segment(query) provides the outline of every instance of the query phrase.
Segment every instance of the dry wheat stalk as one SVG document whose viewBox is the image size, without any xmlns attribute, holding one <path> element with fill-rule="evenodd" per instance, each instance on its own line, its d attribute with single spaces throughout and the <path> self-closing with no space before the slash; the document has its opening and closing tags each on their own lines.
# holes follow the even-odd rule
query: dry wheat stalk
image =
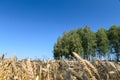
<svg viewBox="0 0 120 80">
<path fill-rule="evenodd" d="M 118 63 L 106 61 L 102 61 L 98 59 L 95 59 L 95 61 L 91 63 L 91 62 L 88 61 L 83 59 L 78 55 L 76 55 L 76 57 L 78 60 L 45 60 L 44 61 L 40 60 L 32 60 L 26 59 L 18 60 L 14 58 L 4 58 L 0 59 L 0 80 L 71 80 L 69 79 L 73 80 L 119 80 L 120 78 L 120 64 Z M 100 75 L 100 79 L 99 78 Z"/>
<path fill-rule="evenodd" d="M 73 55 L 77 58 L 81 65 L 82 67 L 83 65 L 83 69 L 91 80 L 94 80 L 95 78 L 91 71 L 90 71 L 88 67 L 87 69 L 87 66 L 83 59 L 77 54 L 78 53 L 73 52 Z M 99 80 L 100 80 L 100 79 L 99 78 Z"/>
</svg>

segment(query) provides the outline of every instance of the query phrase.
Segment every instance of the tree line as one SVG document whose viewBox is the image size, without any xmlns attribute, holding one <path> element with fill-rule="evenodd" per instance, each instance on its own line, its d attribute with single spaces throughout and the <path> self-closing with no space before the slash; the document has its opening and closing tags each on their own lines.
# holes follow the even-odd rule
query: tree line
<svg viewBox="0 0 120 80">
<path fill-rule="evenodd" d="M 93 55 L 93 57 L 97 55 L 102 56 L 106 56 L 106 54 L 114 53 L 116 56 L 116 60 L 119 61 L 120 53 L 120 26 L 113 25 L 107 30 L 104 28 L 100 28 L 95 32 L 91 30 L 89 26 L 85 26 L 84 28 L 79 28 L 75 30 L 71 30 L 68 32 L 63 32 L 63 35 L 58 37 L 57 41 L 54 45 L 54 47 L 53 54 L 55 59 L 65 58 L 68 59 L 72 57 L 72 52 L 76 52 L 80 55 L 85 59 L 89 59 L 91 55 L 92 57 Z"/>
</svg>

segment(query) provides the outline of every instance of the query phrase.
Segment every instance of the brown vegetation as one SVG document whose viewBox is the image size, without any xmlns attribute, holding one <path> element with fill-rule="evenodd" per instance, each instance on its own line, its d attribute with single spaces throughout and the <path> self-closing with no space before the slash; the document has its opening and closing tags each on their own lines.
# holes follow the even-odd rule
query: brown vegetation
<svg viewBox="0 0 120 80">
<path fill-rule="evenodd" d="M 27 59 L 17 60 L 16 57 L 7 59 L 4 59 L 4 55 L 1 56 L 0 61 L 0 80 L 119 80 L 120 76 L 120 64 L 118 62 L 102 61 L 96 58 L 93 59 L 95 60 L 91 62 L 83 59 L 77 54 L 75 53 L 73 53 L 77 60 L 35 60 Z"/>
</svg>

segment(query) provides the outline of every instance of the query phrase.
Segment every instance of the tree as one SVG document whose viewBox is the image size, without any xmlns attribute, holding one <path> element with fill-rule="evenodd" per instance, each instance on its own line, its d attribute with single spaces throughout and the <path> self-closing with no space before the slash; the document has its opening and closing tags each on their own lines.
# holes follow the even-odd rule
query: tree
<svg viewBox="0 0 120 80">
<path fill-rule="evenodd" d="M 109 30 L 108 33 L 108 35 L 110 42 L 111 47 L 114 48 L 117 58 L 117 61 L 119 61 L 119 57 L 120 53 L 119 55 L 120 49 L 120 31 L 119 27 L 115 26 L 117 25 L 112 25 Z"/>
<path fill-rule="evenodd" d="M 82 28 L 78 28 L 77 31 L 77 35 L 78 33 L 80 40 L 81 38 L 81 45 L 83 42 L 83 36 L 84 32 Z M 86 56 L 84 55 L 84 51 L 83 50 L 85 49 L 81 48 L 83 49 L 80 54 L 81 54 L 81 58 L 82 57 Z"/>
<path fill-rule="evenodd" d="M 83 49 L 82 48 L 81 39 L 80 39 L 78 34 L 77 34 L 76 30 L 71 30 L 71 31 L 67 33 L 68 32 L 64 32 L 63 36 L 62 37 L 62 38 L 59 37 L 57 41 L 57 43 L 55 43 L 54 48 L 54 57 L 56 60 L 56 56 L 59 60 L 61 58 L 59 57 L 65 56 L 66 59 L 67 57 L 67 59 L 71 57 L 69 56 L 73 56 L 72 53 L 73 52 L 77 52 L 79 55 L 80 53 Z"/>
<path fill-rule="evenodd" d="M 61 56 L 62 58 L 62 52 L 63 54 L 62 47 L 62 39 L 63 38 L 59 37 L 58 36 L 57 43 L 54 44 L 54 58 L 56 59 L 60 59 Z"/>
<path fill-rule="evenodd" d="M 104 28 L 100 28 L 97 32 L 96 34 L 97 40 L 97 47 L 99 51 L 99 54 L 103 55 L 107 54 L 105 53 L 108 52 L 109 48 L 109 42 L 106 31 Z"/>
<path fill-rule="evenodd" d="M 63 34 L 62 41 L 63 52 L 63 56 L 66 58 L 68 58 L 69 52 L 70 54 L 69 47 L 69 33 L 65 31 Z"/>
<path fill-rule="evenodd" d="M 69 41 L 68 39 L 69 45 L 69 52 L 71 56 L 73 56 L 72 53 L 73 52 L 78 52 L 76 53 L 81 54 L 79 53 L 83 51 L 82 42 L 79 36 L 76 31 L 77 30 L 71 30 L 68 35 L 69 35 Z"/>
<path fill-rule="evenodd" d="M 90 55 L 95 56 L 96 49 L 97 50 L 99 50 L 99 54 L 103 55 L 103 56 L 110 50 L 114 49 L 117 57 L 117 61 L 119 60 L 120 50 L 120 26 L 112 25 L 109 30 L 106 30 L 103 28 L 98 29 L 98 31 L 96 33 L 91 30 L 89 26 L 85 26 L 84 28 L 79 28 L 76 30 L 72 30 L 68 32 L 64 32 L 62 36 L 63 37 L 58 37 L 57 41 L 54 45 L 54 58 L 56 59 L 60 59 L 60 57 L 64 57 L 63 56 L 68 59 L 69 57 L 70 59 L 69 55 L 73 56 L 72 53 L 72 52 L 76 52 L 81 55 L 83 55 L 84 58 L 89 59 L 89 57 Z"/>
<path fill-rule="evenodd" d="M 93 53 L 95 53 L 96 43 L 96 38 L 95 33 L 90 30 L 90 27 L 86 26 L 85 27 L 83 30 L 82 44 L 84 52 L 84 57 L 85 59 L 85 55 L 88 60 L 88 56 Z"/>
</svg>

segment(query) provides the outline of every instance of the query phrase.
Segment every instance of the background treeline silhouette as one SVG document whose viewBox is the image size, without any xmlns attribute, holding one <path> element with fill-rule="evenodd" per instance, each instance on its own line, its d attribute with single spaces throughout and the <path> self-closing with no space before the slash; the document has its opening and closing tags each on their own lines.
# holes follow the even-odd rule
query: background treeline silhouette
<svg viewBox="0 0 120 80">
<path fill-rule="evenodd" d="M 73 56 L 72 53 L 72 52 L 76 52 L 80 55 L 85 59 L 89 59 L 88 60 L 92 59 L 92 57 L 97 57 L 101 59 L 107 59 L 111 60 L 113 59 L 119 61 L 120 51 L 120 26 L 113 25 L 107 30 L 103 28 L 99 28 L 97 31 L 97 32 L 92 31 L 89 26 L 85 26 L 84 28 L 79 28 L 75 30 L 71 30 L 68 32 L 65 31 L 62 36 L 59 36 L 56 43 L 54 44 L 54 48 L 53 52 L 55 60 L 56 59 L 61 59 L 59 58 L 69 59 Z M 114 54 L 114 58 L 113 56 Z"/>
</svg>

